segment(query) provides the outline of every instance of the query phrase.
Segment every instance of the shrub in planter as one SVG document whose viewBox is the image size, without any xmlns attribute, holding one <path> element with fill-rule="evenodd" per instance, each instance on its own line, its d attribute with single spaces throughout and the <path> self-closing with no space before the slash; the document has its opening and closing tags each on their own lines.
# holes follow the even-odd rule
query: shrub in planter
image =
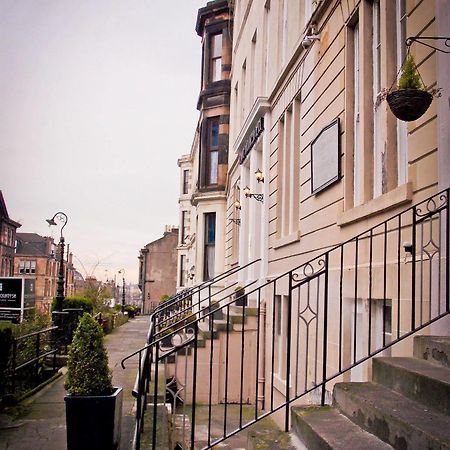
<svg viewBox="0 0 450 450">
<path fill-rule="evenodd" d="M 66 297 L 63 302 L 63 309 L 77 309 L 81 308 L 84 312 L 93 313 L 93 301 L 87 298 L 79 296 L 73 296 L 71 297 Z M 56 304 L 56 299 L 54 299 L 52 303 L 52 311 L 55 310 Z"/>
<path fill-rule="evenodd" d="M 246 306 L 247 304 L 247 297 L 245 294 L 245 288 L 241 286 L 237 285 L 235 289 L 235 301 L 236 299 L 235 305 L 238 306 Z"/>
<path fill-rule="evenodd" d="M 67 446 L 69 450 L 104 450 L 117 449 L 120 443 L 122 398 L 122 388 L 113 388 L 111 380 L 111 373 L 108 367 L 108 359 L 103 340 L 103 330 L 94 318 L 86 312 L 79 322 L 69 351 L 67 368 L 68 370 L 65 385 L 68 394 L 65 398 L 66 406 Z"/>
<path fill-rule="evenodd" d="M 212 300 L 209 307 L 209 311 L 212 311 L 213 313 L 212 315 L 215 320 L 222 320 L 223 318 L 223 311 L 224 310 L 220 309 L 220 304 L 218 301 L 214 300 Z"/>
<path fill-rule="evenodd" d="M 136 309 L 137 309 L 135 305 L 127 304 L 129 305 L 125 305 L 124 311 L 128 313 L 128 317 L 130 318 L 134 318 L 136 314 Z"/>
</svg>

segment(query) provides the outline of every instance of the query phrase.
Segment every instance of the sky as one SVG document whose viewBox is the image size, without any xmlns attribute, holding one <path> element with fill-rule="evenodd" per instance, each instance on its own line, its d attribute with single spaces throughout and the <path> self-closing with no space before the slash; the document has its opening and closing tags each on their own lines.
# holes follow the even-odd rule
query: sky
<svg viewBox="0 0 450 450">
<path fill-rule="evenodd" d="M 59 239 L 60 229 L 49 228 L 45 220 L 60 210 L 67 214 L 68 222 L 64 230 L 65 239 L 74 255 L 75 266 L 83 276 L 94 275 L 99 279 L 112 278 L 123 267 L 127 282 L 137 282 L 139 249 L 162 236 L 166 224 L 178 225 L 179 170 L 176 159 L 190 151 L 198 116 L 196 106 L 200 85 L 201 43 L 194 29 L 198 10 L 207 3 L 203 0 L 0 0 L 0 182 L 10 218 L 23 224 L 18 232 L 32 232 Z"/>
</svg>

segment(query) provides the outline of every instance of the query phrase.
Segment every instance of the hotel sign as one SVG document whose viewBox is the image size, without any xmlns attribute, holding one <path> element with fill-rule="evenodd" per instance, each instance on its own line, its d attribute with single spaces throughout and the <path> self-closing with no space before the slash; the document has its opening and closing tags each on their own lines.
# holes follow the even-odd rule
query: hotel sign
<svg viewBox="0 0 450 450">
<path fill-rule="evenodd" d="M 254 128 L 248 137 L 245 143 L 239 152 L 239 161 L 241 165 L 243 163 L 260 136 L 264 130 L 264 117 L 261 117 L 256 124 Z"/>
<path fill-rule="evenodd" d="M 5 277 L 0 279 L 0 320 L 9 320 L 15 322 L 19 322 L 23 316 L 25 310 L 33 308 L 35 305 L 35 294 L 34 286 L 35 280 L 31 278 L 27 279 L 20 277 Z"/>
</svg>

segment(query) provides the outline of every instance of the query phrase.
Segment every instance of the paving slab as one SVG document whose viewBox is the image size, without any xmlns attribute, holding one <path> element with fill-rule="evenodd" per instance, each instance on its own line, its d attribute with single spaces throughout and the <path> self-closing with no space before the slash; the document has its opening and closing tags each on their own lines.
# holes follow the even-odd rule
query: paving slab
<svg viewBox="0 0 450 450">
<path fill-rule="evenodd" d="M 31 397 L 23 401 L 15 407 L 0 415 L 0 450 L 66 450 L 65 402 L 64 377 L 60 377 L 56 380 Z M 115 330 L 104 339 L 108 351 L 110 368 L 113 372 L 113 385 L 124 387 L 124 396 L 122 426 L 122 437 L 120 450 L 130 450 L 134 427 L 134 417 L 133 410 L 134 400 L 131 394 L 136 374 L 138 362 L 137 358 L 129 361 L 125 371 L 120 367 L 120 360 L 145 344 L 149 323 L 149 316 L 138 316 Z"/>
</svg>

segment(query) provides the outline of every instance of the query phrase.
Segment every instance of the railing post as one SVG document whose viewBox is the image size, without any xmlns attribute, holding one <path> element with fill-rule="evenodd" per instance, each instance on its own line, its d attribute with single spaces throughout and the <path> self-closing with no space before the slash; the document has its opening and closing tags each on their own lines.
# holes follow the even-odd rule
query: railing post
<svg viewBox="0 0 450 450">
<path fill-rule="evenodd" d="M 158 373 L 159 367 L 158 369 L 159 349 L 159 344 L 156 344 L 155 347 L 155 366 L 154 364 L 155 370 L 154 381 L 153 414 L 153 418 L 152 441 L 152 450 L 156 450 L 157 430 L 157 420 L 158 388 Z"/>
<path fill-rule="evenodd" d="M 411 331 L 415 330 L 415 306 L 416 294 L 415 290 L 416 284 L 416 226 L 417 222 L 416 217 L 416 205 L 412 209 L 413 218 L 412 219 L 412 261 L 411 290 Z"/>
<path fill-rule="evenodd" d="M 287 334 L 286 357 L 286 390 L 285 394 L 286 398 L 285 421 L 285 431 L 288 432 L 289 430 L 290 402 L 290 363 L 291 343 L 292 335 L 291 337 L 292 321 L 292 272 L 289 272 L 288 308 L 287 327 Z"/>
<path fill-rule="evenodd" d="M 446 291 L 446 312 L 450 311 L 450 263 L 449 258 L 450 260 L 450 244 L 449 240 L 450 236 L 450 219 L 449 215 L 450 211 L 450 189 L 447 189 L 446 192 L 446 236 L 445 240 L 446 246 L 446 273 L 445 277 Z"/>
<path fill-rule="evenodd" d="M 17 342 L 15 336 L 13 339 L 13 343 L 12 362 L 12 390 L 13 394 L 15 392 L 16 378 L 16 368 L 17 348 Z"/>
<path fill-rule="evenodd" d="M 325 402 L 326 382 L 325 382 L 327 375 L 327 366 L 326 368 L 327 360 L 327 338 L 328 306 L 328 279 L 329 257 L 329 253 L 325 253 L 325 270 L 324 303 L 324 322 L 323 345 L 323 364 L 322 368 L 323 372 L 322 377 L 322 384 L 321 405 L 324 406 Z"/>
<path fill-rule="evenodd" d="M 193 376 L 192 381 L 193 385 L 192 392 L 192 412 L 191 433 L 191 449 L 194 449 L 195 439 L 195 431 L 196 409 L 196 391 L 197 375 L 198 341 L 198 320 L 194 324 L 194 345 L 193 368 Z"/>
<path fill-rule="evenodd" d="M 35 374 L 36 378 L 38 377 L 39 373 L 39 362 L 40 344 L 40 334 L 42 333 L 38 333 L 37 335 L 36 333 L 36 344 L 35 348 L 36 352 L 35 358 L 36 358 L 35 370 Z"/>
</svg>

